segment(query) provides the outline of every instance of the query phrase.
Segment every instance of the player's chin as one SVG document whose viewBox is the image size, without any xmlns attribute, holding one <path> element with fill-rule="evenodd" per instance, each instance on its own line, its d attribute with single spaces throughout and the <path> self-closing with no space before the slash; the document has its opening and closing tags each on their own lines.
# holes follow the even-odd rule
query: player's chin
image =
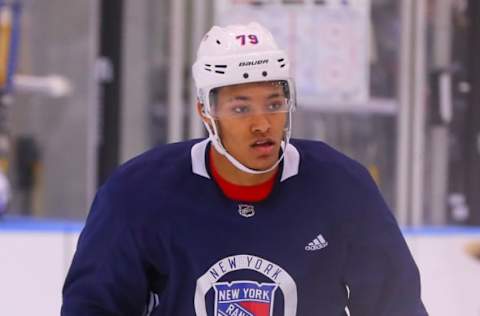
<svg viewBox="0 0 480 316">
<path fill-rule="evenodd" d="M 280 153 L 280 142 L 278 142 L 269 147 L 265 148 L 255 148 L 251 146 L 250 147 L 249 153 L 246 158 L 245 165 L 254 170 L 265 170 L 270 168 L 277 163 Z"/>
<path fill-rule="evenodd" d="M 261 155 L 263 156 L 258 156 L 252 161 L 248 163 L 250 168 L 254 170 L 265 170 L 270 168 L 275 165 L 278 160 L 278 155 Z"/>
</svg>

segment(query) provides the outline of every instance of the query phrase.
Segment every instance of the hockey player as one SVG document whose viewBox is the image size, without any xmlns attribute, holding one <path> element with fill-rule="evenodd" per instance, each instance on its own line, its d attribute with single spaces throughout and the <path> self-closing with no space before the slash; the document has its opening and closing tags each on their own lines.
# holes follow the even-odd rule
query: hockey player
<svg viewBox="0 0 480 316">
<path fill-rule="evenodd" d="M 235 316 L 245 315 L 321 316 L 427 316 L 420 298 L 419 273 L 395 220 L 365 168 L 321 142 L 290 139 L 292 113 L 295 107 L 295 91 L 286 54 L 278 48 L 269 32 L 259 24 L 212 27 L 201 42 L 193 73 L 198 92 L 198 108 L 209 134 L 208 139 L 183 142 L 158 147 L 126 163 L 99 189 L 78 244 L 77 250 L 64 285 L 62 316 L 102 315 Z"/>
</svg>

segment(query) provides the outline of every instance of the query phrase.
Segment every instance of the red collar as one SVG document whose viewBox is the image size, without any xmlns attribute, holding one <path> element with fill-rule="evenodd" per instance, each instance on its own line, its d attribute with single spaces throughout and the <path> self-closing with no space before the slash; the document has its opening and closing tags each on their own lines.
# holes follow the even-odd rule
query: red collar
<svg viewBox="0 0 480 316">
<path fill-rule="evenodd" d="M 268 180 L 258 185 L 246 186 L 234 184 L 226 180 L 219 174 L 214 165 L 212 152 L 210 150 L 209 157 L 209 163 L 211 171 L 212 176 L 214 180 L 226 196 L 231 199 L 236 201 L 253 202 L 258 202 L 263 200 L 267 198 L 272 191 L 278 171 Z"/>
</svg>

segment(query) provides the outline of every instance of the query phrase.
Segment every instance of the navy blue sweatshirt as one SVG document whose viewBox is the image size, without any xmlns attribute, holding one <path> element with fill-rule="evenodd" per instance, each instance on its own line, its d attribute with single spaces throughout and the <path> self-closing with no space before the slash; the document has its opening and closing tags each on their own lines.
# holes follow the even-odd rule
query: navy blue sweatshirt
<svg viewBox="0 0 480 316">
<path fill-rule="evenodd" d="M 274 189 L 267 199 L 257 203 L 248 203 L 227 199 L 210 175 L 207 157 L 209 140 L 185 142 L 159 146 L 122 165 L 98 192 L 79 240 L 76 252 L 64 285 L 62 316 L 104 315 L 233 316 L 337 316 L 349 314 L 353 316 L 423 316 L 427 314 L 421 301 L 419 273 L 395 220 L 365 168 L 321 142 L 293 140 L 287 149 Z"/>
</svg>

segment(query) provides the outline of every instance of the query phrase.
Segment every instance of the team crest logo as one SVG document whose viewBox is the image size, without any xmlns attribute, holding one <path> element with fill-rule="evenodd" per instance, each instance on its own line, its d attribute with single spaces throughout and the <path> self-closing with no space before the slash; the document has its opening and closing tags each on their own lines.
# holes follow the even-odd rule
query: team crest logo
<svg viewBox="0 0 480 316">
<path fill-rule="evenodd" d="M 289 273 L 280 266 L 264 258 L 246 254 L 240 254 L 223 258 L 212 265 L 197 280 L 194 299 L 195 316 L 207 316 L 207 303 L 214 309 L 214 316 L 272 316 L 274 309 L 274 299 L 276 291 L 281 293 L 283 297 L 283 316 L 295 316 L 297 308 L 297 287 L 295 281 Z M 221 279 L 234 271 L 249 270 L 257 273 L 267 278 L 266 282 L 260 283 L 256 281 L 254 276 L 249 280 L 233 280 L 229 283 Z M 214 296 L 208 299 L 206 294 L 214 290 Z M 278 304 L 280 309 L 282 304 Z"/>
<path fill-rule="evenodd" d="M 215 296 L 215 316 L 271 316 L 273 312 L 273 303 L 275 291 L 277 289 L 278 285 L 274 283 L 264 283 L 260 284 L 252 281 L 235 281 L 230 283 L 226 282 L 221 282 L 214 284 Z"/>
<path fill-rule="evenodd" d="M 254 206 L 252 205 L 242 204 L 238 204 L 239 208 L 238 210 L 240 215 L 244 217 L 251 217 L 255 215 L 255 213 Z"/>
</svg>

